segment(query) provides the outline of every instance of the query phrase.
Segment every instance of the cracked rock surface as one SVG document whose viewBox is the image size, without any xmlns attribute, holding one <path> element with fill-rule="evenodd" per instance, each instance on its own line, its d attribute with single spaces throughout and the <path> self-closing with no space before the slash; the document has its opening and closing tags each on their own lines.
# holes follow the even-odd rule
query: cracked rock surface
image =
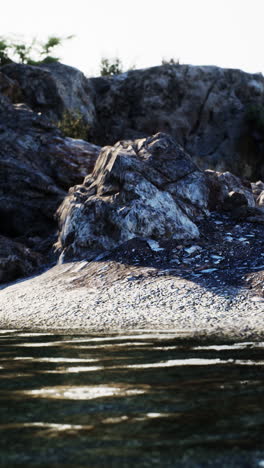
<svg viewBox="0 0 264 468">
<path fill-rule="evenodd" d="M 93 167 L 99 152 L 99 147 L 82 140 L 75 140 L 71 138 L 64 138 L 56 127 L 45 117 L 34 112 L 24 104 L 12 104 L 9 97 L 17 93 L 16 84 L 10 79 L 4 79 L 0 76 L 0 233 L 1 237 L 0 256 L 1 271 L 0 276 L 0 282 L 14 279 L 22 275 L 30 274 L 34 265 L 49 263 L 52 245 L 55 241 L 56 224 L 54 218 L 56 210 L 64 198 L 69 187 L 82 181 L 84 177 Z M 13 244 L 14 255 L 9 254 Z M 43 255 L 41 261 L 37 254 Z"/>
<path fill-rule="evenodd" d="M 106 147 L 101 151 L 92 174 L 86 177 L 82 185 L 72 188 L 60 207 L 58 211 L 59 225 L 60 230 L 58 246 L 62 253 L 63 260 L 86 258 L 94 258 L 98 253 L 107 249 L 111 249 L 135 237 L 143 237 L 155 239 L 192 239 L 199 236 L 199 231 L 195 220 L 206 212 L 208 200 L 208 190 L 205 174 L 199 170 L 192 160 L 174 140 L 166 134 L 159 133 L 146 139 L 131 141 L 122 141 L 111 147 Z"/>
<path fill-rule="evenodd" d="M 264 77 L 260 74 L 249 74 L 240 70 L 219 68 L 214 66 L 168 65 L 170 64 L 139 70 L 133 70 L 118 76 L 94 78 L 89 80 L 95 89 L 97 125 L 94 131 L 98 144 L 113 144 L 118 140 L 144 137 L 159 131 L 166 132 L 175 138 L 194 159 L 201 168 L 232 172 L 240 177 L 247 177 L 251 180 L 264 179 L 263 150 L 264 146 L 263 131 L 260 124 L 261 114 L 264 104 Z"/>
</svg>

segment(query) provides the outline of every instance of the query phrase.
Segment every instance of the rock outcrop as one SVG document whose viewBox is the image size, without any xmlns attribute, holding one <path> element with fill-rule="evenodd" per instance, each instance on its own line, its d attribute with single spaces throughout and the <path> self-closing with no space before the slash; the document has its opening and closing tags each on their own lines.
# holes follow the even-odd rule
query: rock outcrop
<svg viewBox="0 0 264 468">
<path fill-rule="evenodd" d="M 200 216 L 206 212 L 208 200 L 208 190 L 204 173 L 198 169 L 192 160 L 172 138 L 165 134 L 160 133 L 148 138 L 132 141 L 122 141 L 111 147 L 103 148 L 97 161 L 93 173 L 85 178 L 84 183 L 71 189 L 68 196 L 64 201 L 58 211 L 60 231 L 58 247 L 63 253 L 63 260 L 74 258 L 92 258 L 102 251 L 113 248 L 130 239 L 136 237 L 156 239 L 191 239 L 199 236 L 199 230 L 195 223 L 195 218 Z"/>
<path fill-rule="evenodd" d="M 1 67 L 1 72 L 13 82 L 12 98 L 15 103 L 24 102 L 36 112 L 40 112 L 53 120 L 61 119 L 64 112 L 81 114 L 89 129 L 89 140 L 99 145 L 114 145 L 118 140 L 142 138 L 158 132 L 165 132 L 174 137 L 193 158 L 196 164 L 203 169 L 212 169 L 223 172 L 228 171 L 251 180 L 264 179 L 264 169 L 263 156 L 264 148 L 263 125 L 264 103 L 264 77 L 260 74 L 250 74 L 239 70 L 227 69 L 211 66 L 165 65 L 139 70 L 134 70 L 115 76 L 107 77 L 87 78 L 77 69 L 58 63 L 35 66 L 12 64 Z"/>
<path fill-rule="evenodd" d="M 210 210 L 220 210 L 239 221 L 264 224 L 264 184 L 260 181 L 251 184 L 244 179 L 256 180 L 264 178 L 263 154 L 264 142 L 261 114 L 264 108 L 264 78 L 260 75 L 252 75 L 236 70 L 226 70 L 215 67 L 195 67 L 184 65 L 166 65 L 144 70 L 134 70 L 118 76 L 88 79 L 78 70 L 58 63 L 39 66 L 9 64 L 0 69 L 0 281 L 7 281 L 22 275 L 30 274 L 38 267 L 49 261 L 57 227 L 54 214 L 58 208 L 59 232 L 58 248 L 64 260 L 75 258 L 94 258 L 103 251 L 112 249 L 131 239 L 191 239 L 199 236 L 199 220 Z M 65 111 L 82 115 L 94 142 L 113 145 L 104 148 L 94 168 L 101 148 L 95 144 L 64 137 L 53 122 L 62 118 Z M 204 172 L 195 164 L 212 169 Z M 147 136 L 160 130 L 166 133 Z"/>
<path fill-rule="evenodd" d="M 99 144 L 112 144 L 121 139 L 146 137 L 159 131 L 165 132 L 173 136 L 194 159 L 201 168 L 222 171 L 230 171 L 239 176 L 247 177 L 251 180 L 264 179 L 263 153 L 264 149 L 263 124 L 264 100 L 264 77 L 260 74 L 249 74 L 240 70 L 226 69 L 210 66 L 164 65 L 142 70 L 133 70 L 118 76 L 94 78 L 90 80 L 95 89 L 95 104 L 97 119 L 96 137 Z"/>
<path fill-rule="evenodd" d="M 9 79 L 5 79 L 5 95 L 0 94 L 0 228 L 1 242 L 0 262 L 1 268 L 1 279 L 6 275 L 9 280 L 13 271 L 16 277 L 18 270 L 23 274 L 31 272 L 31 266 L 39 264 L 34 255 L 34 251 L 47 255 L 55 239 L 56 224 L 53 216 L 70 186 L 82 182 L 84 176 L 91 171 L 99 153 L 99 148 L 87 142 L 63 137 L 56 127 L 44 116 L 36 114 L 24 104 L 11 104 L 9 97 L 14 91 L 14 82 Z M 14 247 L 15 256 L 11 263 L 10 256 L 10 241 L 18 242 L 22 247 Z M 5 236 L 7 248 L 3 248 Z M 48 258 L 42 258 L 42 263 L 46 262 Z M 25 269 L 20 266 L 24 261 Z M 13 262 L 16 268 L 9 266 Z M 3 73 L 1 77 L 3 84 L 4 80 Z M 25 260 L 28 254 L 29 262 Z"/>
<path fill-rule="evenodd" d="M 72 67 L 57 63 L 45 64 L 37 66 L 33 66 L 13 63 L 1 67 L 2 73 L 18 85 L 20 92 L 19 96 L 13 94 L 12 102 L 25 102 L 33 111 L 42 113 L 50 119 L 56 121 L 62 118 L 64 112 L 71 114 L 81 114 L 84 120 L 91 128 L 95 126 L 95 114 L 93 90 L 89 81 L 82 72 Z"/>
</svg>

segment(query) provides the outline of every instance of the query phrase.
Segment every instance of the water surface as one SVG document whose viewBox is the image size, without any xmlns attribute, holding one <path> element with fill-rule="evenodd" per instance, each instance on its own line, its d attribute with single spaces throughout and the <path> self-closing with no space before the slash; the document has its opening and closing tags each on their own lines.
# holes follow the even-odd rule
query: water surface
<svg viewBox="0 0 264 468">
<path fill-rule="evenodd" d="M 201 343 L 181 338 L 174 333 L 139 332 L 131 334 L 94 335 L 50 333 L 35 333 L 7 330 L 0 333 L 0 466 L 83 467 L 199 467 L 250 467 L 264 466 L 264 343 Z"/>
</svg>

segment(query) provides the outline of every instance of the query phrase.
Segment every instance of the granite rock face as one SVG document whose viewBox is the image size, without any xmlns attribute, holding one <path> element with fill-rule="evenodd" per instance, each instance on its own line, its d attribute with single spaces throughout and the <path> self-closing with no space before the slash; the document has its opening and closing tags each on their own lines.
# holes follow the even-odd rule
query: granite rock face
<svg viewBox="0 0 264 468">
<path fill-rule="evenodd" d="M 141 70 L 133 70 L 118 76 L 94 78 L 90 80 L 95 90 L 95 104 L 97 119 L 95 135 L 98 144 L 113 144 L 120 139 L 144 137 L 159 131 L 172 135 L 194 159 L 202 169 L 214 169 L 221 172 L 228 171 L 251 180 L 264 179 L 264 165 L 263 161 L 264 141 L 261 116 L 264 109 L 264 77 L 260 74 L 249 74 L 239 70 L 226 69 L 210 66 L 164 65 Z"/>
<path fill-rule="evenodd" d="M 60 207 L 58 213 L 60 234 L 57 246 L 62 253 L 62 260 L 74 258 L 92 258 L 105 250 L 114 248 L 130 239 L 137 237 L 155 239 L 191 239 L 199 236 L 199 231 L 194 219 L 202 215 L 207 211 L 208 193 L 205 176 L 177 143 L 168 135 L 160 133 L 148 138 L 131 141 L 122 141 L 111 147 L 106 147 L 102 149 L 92 174 L 86 177 L 83 184 L 72 188 Z"/>
<path fill-rule="evenodd" d="M 36 112 L 40 112 L 50 119 L 55 121 L 61 119 L 65 111 L 71 114 L 80 113 L 87 124 L 92 127 L 95 125 L 95 114 L 93 90 L 88 80 L 81 71 L 69 66 L 64 65 L 59 63 L 45 64 L 38 66 L 33 66 L 13 63 L 1 67 L 2 73 L 17 84 L 20 90 L 20 98 L 17 97 L 13 102 L 22 102 L 27 104 L 30 108 Z"/>
</svg>

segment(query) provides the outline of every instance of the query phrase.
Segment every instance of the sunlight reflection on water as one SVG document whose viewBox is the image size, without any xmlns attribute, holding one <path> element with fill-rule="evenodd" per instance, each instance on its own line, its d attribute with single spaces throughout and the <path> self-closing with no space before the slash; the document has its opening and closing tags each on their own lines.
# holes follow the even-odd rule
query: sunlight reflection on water
<svg viewBox="0 0 264 468">
<path fill-rule="evenodd" d="M 70 335 L 55 333 L 18 332 L 1 330 L 0 403 L 0 462 L 5 466 L 55 466 L 59 468 L 121 466 L 132 468 L 143 466 L 189 467 L 230 466 L 230 457 L 248 448 L 251 454 L 258 449 L 258 457 L 248 462 L 247 466 L 257 466 L 264 443 L 264 379 L 261 372 L 264 362 L 264 343 L 200 343 L 193 339 L 187 340 L 172 332 L 145 332 L 105 335 Z M 225 460 L 217 465 L 215 457 L 221 457 L 228 452 L 228 464 Z M 244 454 L 234 467 L 240 468 L 246 459 Z M 192 464 L 197 462 L 201 456 L 201 465 Z"/>
</svg>

